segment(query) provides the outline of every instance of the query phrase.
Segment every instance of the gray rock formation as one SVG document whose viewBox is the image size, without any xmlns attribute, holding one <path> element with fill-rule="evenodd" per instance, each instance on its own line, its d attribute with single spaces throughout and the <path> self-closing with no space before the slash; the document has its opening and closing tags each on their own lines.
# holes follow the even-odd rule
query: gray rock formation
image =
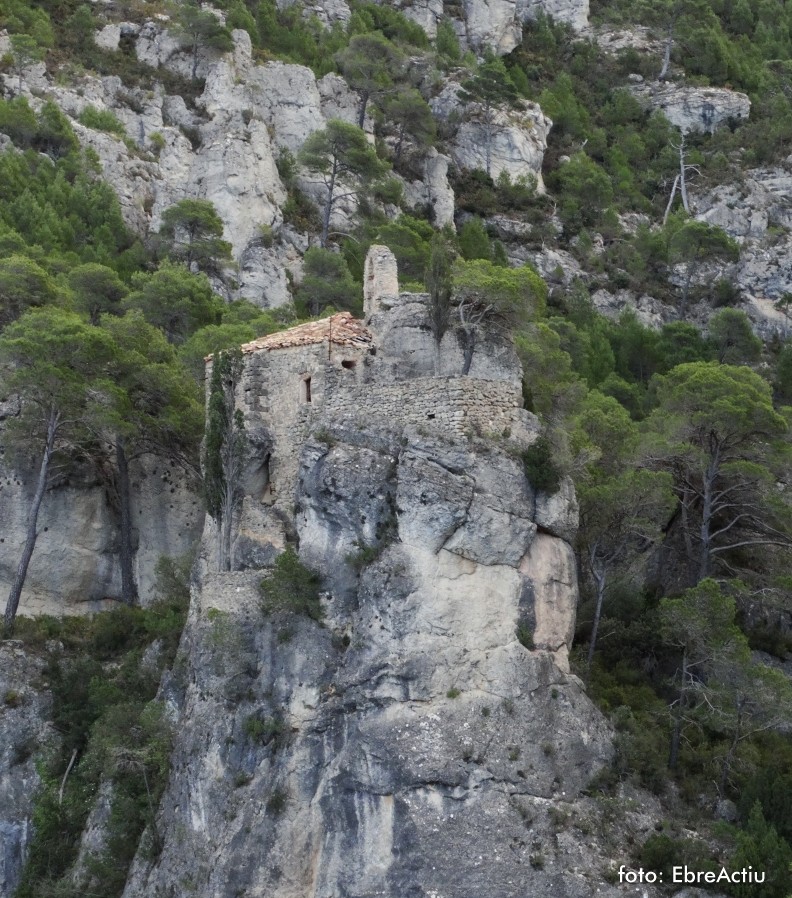
<svg viewBox="0 0 792 898">
<path fill-rule="evenodd" d="M 463 0 L 465 38 L 469 47 L 478 52 L 486 48 L 500 55 L 509 53 L 520 43 L 523 24 L 542 15 L 552 16 L 556 21 L 568 23 L 579 32 L 588 26 L 589 0 Z"/>
<path fill-rule="evenodd" d="M 516 0 L 516 10 L 519 20 L 523 23 L 533 20 L 542 15 L 551 17 L 557 21 L 569 24 L 577 31 L 583 31 L 588 27 L 589 5 L 589 0 Z"/>
<path fill-rule="evenodd" d="M 492 120 L 490 174 L 494 180 L 503 172 L 507 173 L 513 182 L 524 176 L 535 180 L 540 191 L 544 189 L 541 172 L 547 138 L 552 122 L 536 103 L 523 101 L 518 109 L 497 109 Z M 452 160 L 462 169 L 486 169 L 486 147 L 488 127 L 484 120 L 483 110 L 475 103 L 464 104 L 459 97 L 460 84 L 451 81 L 430 104 L 437 118 L 447 120 L 460 119 L 449 144 Z"/>
<path fill-rule="evenodd" d="M 11 898 L 18 883 L 25 853 L 32 836 L 33 799 L 40 780 L 35 765 L 36 756 L 53 741 L 54 734 L 45 721 L 49 707 L 49 697 L 38 684 L 44 667 L 42 660 L 24 651 L 20 643 L 13 641 L 0 642 L 0 897 Z"/>
<path fill-rule="evenodd" d="M 615 894 L 598 877 L 580 878 L 589 850 L 553 835 L 550 806 L 581 810 L 581 790 L 610 755 L 609 733 L 566 666 L 577 595 L 574 556 L 566 539 L 574 530 L 574 496 L 568 483 L 555 502 L 537 499 L 509 438 L 476 437 L 470 425 L 519 412 L 519 365 L 504 345 L 482 346 L 482 356 L 500 359 L 501 380 L 423 375 L 436 365 L 433 347 L 393 341 L 411 316 L 418 331 L 424 299 L 399 294 L 393 257 L 375 247 L 366 268 L 366 325 L 341 315 L 256 341 L 246 347 L 246 373 L 238 396 L 268 475 L 250 476 L 246 503 L 260 514 L 243 513 L 244 537 L 279 550 L 285 533 L 298 541 L 301 559 L 324 574 L 324 625 L 283 613 L 261 614 L 258 569 L 214 574 L 213 527 L 208 526 L 182 649 L 183 676 L 163 693 L 179 715 L 171 778 L 157 821 L 165 843 L 157 860 L 137 857 L 124 896 L 134 898 L 159 894 L 299 896 L 511 896 L 527 889 L 533 895 L 578 897 Z M 399 355 L 413 357 L 399 380 L 390 362 Z M 517 632 L 534 634 L 531 650 L 519 642 Z M 385 327 L 390 315 L 402 321 L 398 328 Z"/>
<path fill-rule="evenodd" d="M 464 0 L 464 17 L 468 45 L 477 52 L 487 48 L 500 55 L 511 52 L 519 43 L 521 31 L 517 15 L 516 0 Z"/>
<path fill-rule="evenodd" d="M 105 489 L 92 478 L 77 474 L 50 489 L 44 501 L 39 520 L 39 535 L 20 604 L 20 615 L 84 613 L 107 607 L 107 600 L 120 599 L 121 589 L 117 513 L 109 506 Z M 131 468 L 135 555 L 134 566 L 141 599 L 145 603 L 154 597 L 155 566 L 162 555 L 181 556 L 193 547 L 200 533 L 203 519 L 203 506 L 199 497 L 186 484 L 183 472 L 160 460 L 144 460 Z M 25 538 L 28 509 L 35 483 L 35 471 L 11 469 L 7 463 L 0 466 L 0 596 L 8 596 Z M 0 446 L 2 442 L 2 428 L 0 424 Z"/>
<path fill-rule="evenodd" d="M 747 119 L 750 113 L 750 100 L 746 94 L 722 88 L 688 87 L 666 82 L 640 82 L 632 82 L 629 89 L 637 99 L 653 109 L 658 109 L 677 127 L 684 133 L 692 131 L 712 133 L 732 120 Z"/>
<path fill-rule="evenodd" d="M 703 193 L 694 193 L 694 205 L 697 218 L 722 228 L 741 244 L 740 261 L 729 269 L 729 277 L 743 294 L 745 310 L 754 324 L 757 333 L 767 339 L 776 334 L 786 337 L 790 330 L 790 321 L 774 305 L 784 293 L 792 290 L 792 158 L 784 164 L 770 169 L 755 169 L 747 171 L 739 184 L 725 184 Z"/>
<path fill-rule="evenodd" d="M 436 227 L 454 226 L 455 196 L 448 180 L 449 157 L 437 152 L 434 148 L 430 148 L 423 162 L 423 179 L 405 183 L 405 199 L 414 207 L 431 207 L 433 220 Z"/>
<path fill-rule="evenodd" d="M 625 309 L 629 309 L 635 312 L 637 319 L 645 326 L 658 329 L 667 323 L 678 319 L 678 315 L 674 308 L 649 295 L 636 296 L 632 291 L 624 289 L 617 290 L 613 292 L 600 288 L 592 293 L 591 300 L 597 310 L 602 314 L 616 321 Z"/>
</svg>

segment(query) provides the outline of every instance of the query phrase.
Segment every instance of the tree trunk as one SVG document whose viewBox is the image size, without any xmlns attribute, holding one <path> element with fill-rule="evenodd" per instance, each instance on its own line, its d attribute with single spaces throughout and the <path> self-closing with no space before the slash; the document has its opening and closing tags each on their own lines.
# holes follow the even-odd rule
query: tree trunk
<svg viewBox="0 0 792 898">
<path fill-rule="evenodd" d="M 739 699 L 737 701 L 737 713 L 734 734 L 727 753 L 723 760 L 718 788 L 720 797 L 723 797 L 725 793 L 729 774 L 736 750 L 742 734 L 742 708 Z"/>
<path fill-rule="evenodd" d="M 679 180 L 681 198 L 685 211 L 690 215 L 690 209 L 687 191 L 686 180 L 685 149 L 684 135 L 679 146 L 680 168 Z"/>
<path fill-rule="evenodd" d="M 26 540 L 7 602 L 4 617 L 4 635 L 9 638 L 12 634 L 21 594 L 37 538 L 37 521 L 47 484 L 49 467 L 60 422 L 60 413 L 53 408 L 49 412 L 46 438 L 35 495 L 28 515 Z"/>
<path fill-rule="evenodd" d="M 223 513 L 221 522 L 222 530 L 221 536 L 222 542 L 222 559 L 223 565 L 222 570 L 227 571 L 233 570 L 231 551 L 235 485 L 231 476 L 227 476 L 226 481 Z"/>
<path fill-rule="evenodd" d="M 333 166 L 330 175 L 330 179 L 327 185 L 328 193 L 324 211 L 323 209 L 322 223 L 321 244 L 322 248 L 326 248 L 329 231 L 330 219 L 333 205 L 335 184 L 337 172 L 337 161 L 334 157 Z"/>
<path fill-rule="evenodd" d="M 594 571 L 592 563 L 592 574 L 594 578 L 596 586 L 596 603 L 591 635 L 590 640 L 587 657 L 587 663 L 585 683 L 588 685 L 590 681 L 591 669 L 595 651 L 606 583 L 606 576 L 604 571 Z"/>
<path fill-rule="evenodd" d="M 658 81 L 663 81 L 667 76 L 670 65 L 672 48 L 673 46 L 673 24 L 669 26 L 668 33 L 665 45 L 663 60 L 661 70 L 658 76 Z"/>
<path fill-rule="evenodd" d="M 360 107 L 358 117 L 358 126 L 362 131 L 364 127 L 365 117 L 367 106 L 370 96 L 370 92 L 367 91 L 360 94 Z"/>
<path fill-rule="evenodd" d="M 679 182 L 680 176 L 676 174 L 671 193 L 664 215 L 662 223 L 664 228 L 666 224 L 671 211 Z"/>
<path fill-rule="evenodd" d="M 690 529 L 690 524 L 688 512 L 688 504 L 690 493 L 689 489 L 685 487 L 680 503 L 680 510 L 682 522 L 683 537 L 688 564 L 688 570 L 691 571 L 695 563 L 695 557 Z"/>
<path fill-rule="evenodd" d="M 462 374 L 467 375 L 469 374 L 474 354 L 476 338 L 474 329 L 466 329 L 465 332 L 463 366 Z"/>
<path fill-rule="evenodd" d="M 685 649 L 682 660 L 681 683 L 679 697 L 672 734 L 668 765 L 669 769 L 673 770 L 677 768 L 680 747 L 684 705 L 686 698 L 687 666 L 687 654 Z"/>
<path fill-rule="evenodd" d="M 699 535 L 700 542 L 698 572 L 698 582 L 709 576 L 711 564 L 711 536 L 713 488 L 719 469 L 719 460 L 717 450 L 710 460 L 704 475 L 702 505 L 702 516 Z"/>
<path fill-rule="evenodd" d="M 133 605 L 138 596 L 137 586 L 135 581 L 133 567 L 131 501 L 128 462 L 125 450 L 124 439 L 117 435 L 115 443 L 116 462 L 118 474 L 118 483 L 120 514 L 120 561 L 122 585 L 121 597 L 123 602 L 128 605 Z"/>
<path fill-rule="evenodd" d="M 492 117 L 492 112 L 488 104 L 485 110 L 485 118 L 486 138 L 485 142 L 486 148 L 486 173 L 488 177 L 491 177 L 491 159 L 492 137 L 493 126 Z"/>
</svg>

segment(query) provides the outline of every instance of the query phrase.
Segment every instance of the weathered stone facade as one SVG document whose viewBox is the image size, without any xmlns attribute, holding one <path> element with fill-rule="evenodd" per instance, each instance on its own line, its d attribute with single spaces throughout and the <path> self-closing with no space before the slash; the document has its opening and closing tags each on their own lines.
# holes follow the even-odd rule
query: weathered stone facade
<svg viewBox="0 0 792 898">
<path fill-rule="evenodd" d="M 522 407 L 521 369 L 509 340 L 481 341 L 469 376 L 461 375 L 462 353 L 454 333 L 448 333 L 438 348 L 428 326 L 428 295 L 400 293 L 395 259 L 388 248 L 375 246 L 370 249 L 364 276 L 365 324 L 344 313 L 242 346 L 247 361 L 237 397 L 254 447 L 245 490 L 249 500 L 240 526 L 249 533 L 248 512 L 256 502 L 290 515 L 295 499 L 300 451 L 308 436 L 342 423 L 359 422 L 361 429 L 373 425 L 395 431 L 407 428 L 454 437 L 487 436 L 509 440 L 517 448 L 526 448 L 538 435 L 538 421 Z"/>
<path fill-rule="evenodd" d="M 520 415 L 522 399 L 519 387 L 505 382 L 480 380 L 461 376 L 420 378 L 395 384 L 382 384 L 364 385 L 328 394 L 326 401 L 326 412 L 338 417 L 355 417 L 362 408 L 366 408 L 366 415 L 402 427 L 439 428 L 454 435 L 463 436 L 475 433 L 509 437 L 513 428 L 521 425 Z"/>
</svg>

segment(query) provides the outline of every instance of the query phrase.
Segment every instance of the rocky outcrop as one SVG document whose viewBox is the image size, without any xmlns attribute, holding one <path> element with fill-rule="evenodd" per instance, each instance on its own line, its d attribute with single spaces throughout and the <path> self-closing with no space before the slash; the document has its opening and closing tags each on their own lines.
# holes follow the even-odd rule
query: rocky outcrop
<svg viewBox="0 0 792 898">
<path fill-rule="evenodd" d="M 421 179 L 405 183 L 405 200 L 414 207 L 431 209 L 433 223 L 438 227 L 454 226 L 455 196 L 448 179 L 449 157 L 438 152 L 431 147 L 423 161 L 423 175 Z"/>
<path fill-rule="evenodd" d="M 449 142 L 452 159 L 459 168 L 487 170 L 487 144 L 490 143 L 490 174 L 494 180 L 504 171 L 512 181 L 526 177 L 536 180 L 539 191 L 544 190 L 541 171 L 548 135 L 552 122 L 542 111 L 538 104 L 524 101 L 515 109 L 498 108 L 488 119 L 482 107 L 475 103 L 465 103 L 459 98 L 460 84 L 451 81 L 430 104 L 435 115 L 444 120 L 460 120 Z"/>
<path fill-rule="evenodd" d="M 678 319 L 678 315 L 674 308 L 647 294 L 638 296 L 630 290 L 622 289 L 611 292 L 601 288 L 591 293 L 591 300 L 598 312 L 614 320 L 618 319 L 624 311 L 629 309 L 634 312 L 639 322 L 644 326 L 659 329 L 665 324 Z"/>
<path fill-rule="evenodd" d="M 520 42 L 521 32 L 516 13 L 516 0 L 464 0 L 463 8 L 467 42 L 472 49 L 480 51 L 486 48 L 501 56 L 512 51 Z"/>
<path fill-rule="evenodd" d="M 475 51 L 480 51 L 486 48 L 500 55 L 508 54 L 520 43 L 523 24 L 543 15 L 568 24 L 580 32 L 588 26 L 589 0 L 463 0 L 464 26 L 467 45 Z"/>
<path fill-rule="evenodd" d="M 107 607 L 108 601 L 120 599 L 121 591 L 117 514 L 110 506 L 105 489 L 91 477 L 74 474 L 65 482 L 49 489 L 39 516 L 39 535 L 20 604 L 21 615 L 85 613 Z M 191 549 L 200 533 L 203 520 L 203 505 L 197 493 L 189 489 L 182 471 L 161 460 L 146 460 L 132 467 L 135 576 L 143 603 L 154 597 L 155 568 L 161 556 L 181 556 Z M 8 595 L 25 538 L 28 511 L 35 482 L 34 471 L 10 469 L 6 464 L 0 468 L 0 533 L 0 595 Z"/>
<path fill-rule="evenodd" d="M 394 340 L 387 316 L 420 324 L 421 298 L 399 294 L 392 256 L 380 246 L 366 262 L 366 326 L 337 316 L 334 339 L 313 324 L 250 345 L 239 400 L 277 488 L 251 479 L 247 502 L 262 509 L 257 534 L 263 545 L 281 527 L 272 549 L 279 552 L 288 533 L 304 563 L 322 573 L 324 624 L 282 612 L 261 613 L 260 569 L 214 574 L 213 528 L 208 526 L 182 649 L 182 678 L 162 694 L 177 708 L 178 724 L 171 779 L 157 819 L 164 847 L 156 861 L 138 856 L 124 894 L 128 898 L 180 892 L 224 898 L 243 893 L 288 896 L 488 895 L 505 898 L 526 887 L 533 895 L 575 897 L 616 894 L 597 876 L 580 879 L 592 850 L 553 835 L 550 804 L 577 814 L 586 803 L 580 792 L 610 755 L 609 733 L 566 665 L 577 601 L 576 565 L 571 547 L 577 508 L 569 481 L 555 498 L 536 495 L 508 438 L 482 437 L 434 425 L 439 414 L 424 415 L 425 427 L 403 423 L 414 412 L 381 405 L 385 385 L 407 405 L 415 405 L 413 386 L 428 394 L 432 378 L 392 377 L 390 359 L 421 354 L 416 345 Z M 312 397 L 285 423 L 290 380 L 308 371 Z M 334 392 L 353 391 L 355 408 L 343 416 Z M 482 352 L 502 359 L 502 380 L 488 383 L 508 387 L 505 349 Z M 277 456 L 298 457 L 290 480 Z M 257 536 L 250 513 L 243 524 L 247 540 Z M 511 378 L 520 376 L 512 350 Z M 486 373 L 480 372 L 481 394 L 486 395 Z"/>
<path fill-rule="evenodd" d="M 391 4 L 400 10 L 406 17 L 422 27 L 430 39 L 435 39 L 437 32 L 437 25 L 444 15 L 444 5 L 443 0 L 396 0 Z"/>
<path fill-rule="evenodd" d="M 652 109 L 660 110 L 669 121 L 684 133 L 694 131 L 710 133 L 734 120 L 748 119 L 750 111 L 750 100 L 746 94 L 722 88 L 687 87 L 667 82 L 645 82 L 636 75 L 629 89 L 637 99 Z"/>
<path fill-rule="evenodd" d="M 24 857 L 33 834 L 33 800 L 40 781 L 36 768 L 36 757 L 52 743 L 55 735 L 46 723 L 50 702 L 49 695 L 41 689 L 40 682 L 45 665 L 43 660 L 25 651 L 19 642 L 8 640 L 0 643 L 0 897 L 11 898 L 19 881 Z"/>
<path fill-rule="evenodd" d="M 643 26 L 635 25 L 628 29 L 618 29 L 605 26 L 594 29 L 593 37 L 599 47 L 604 51 L 615 55 L 626 49 L 631 49 L 654 54 L 658 57 L 658 73 L 661 67 L 660 59 L 664 51 L 665 43 L 664 39 L 658 39 L 653 30 Z M 639 83 L 643 78 L 634 76 L 629 76 Z"/>
<path fill-rule="evenodd" d="M 787 292 L 792 291 L 792 164 L 792 158 L 784 164 L 768 169 L 749 169 L 739 184 L 725 184 L 708 191 L 694 194 L 695 213 L 697 218 L 722 228 L 741 244 L 740 260 L 730 271 L 730 278 L 743 294 L 745 310 L 760 335 L 767 339 L 777 333 L 786 338 L 790 328 L 790 321 L 774 304 Z"/>
<path fill-rule="evenodd" d="M 559 22 L 567 23 L 577 31 L 583 31 L 588 27 L 589 5 L 589 0 L 516 0 L 516 10 L 519 20 L 523 23 L 534 20 L 540 16 L 548 16 Z"/>
</svg>

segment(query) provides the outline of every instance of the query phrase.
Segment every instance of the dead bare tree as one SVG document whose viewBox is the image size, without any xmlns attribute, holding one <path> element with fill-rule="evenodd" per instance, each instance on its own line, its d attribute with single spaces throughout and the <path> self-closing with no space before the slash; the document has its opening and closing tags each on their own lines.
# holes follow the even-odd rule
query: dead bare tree
<svg viewBox="0 0 792 898">
<path fill-rule="evenodd" d="M 678 188 L 685 212 L 691 215 L 687 185 L 687 172 L 691 172 L 701 175 L 699 167 L 694 164 L 686 162 L 686 148 L 684 135 L 680 130 L 680 140 L 678 144 L 671 141 L 670 146 L 678 152 L 680 169 L 675 177 L 667 206 L 663 218 L 663 226 L 665 226 L 671 212 Z"/>
</svg>

